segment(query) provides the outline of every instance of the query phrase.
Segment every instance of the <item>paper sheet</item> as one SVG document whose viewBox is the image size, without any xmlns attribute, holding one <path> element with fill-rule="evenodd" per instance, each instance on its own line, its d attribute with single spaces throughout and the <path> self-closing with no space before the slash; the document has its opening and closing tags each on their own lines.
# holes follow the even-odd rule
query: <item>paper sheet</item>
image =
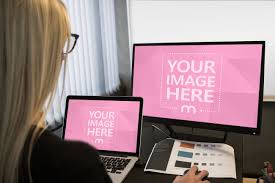
<svg viewBox="0 0 275 183">
<path fill-rule="evenodd" d="M 184 171 L 188 169 L 194 165 L 198 166 L 199 170 L 206 170 L 210 173 L 208 177 L 219 178 L 236 178 L 236 167 L 235 162 L 234 149 L 230 146 L 226 144 L 220 143 L 207 143 L 199 142 L 185 141 L 170 139 L 166 139 L 154 145 L 153 149 L 145 167 L 144 171 L 149 171 L 177 175 L 183 175 Z"/>
</svg>

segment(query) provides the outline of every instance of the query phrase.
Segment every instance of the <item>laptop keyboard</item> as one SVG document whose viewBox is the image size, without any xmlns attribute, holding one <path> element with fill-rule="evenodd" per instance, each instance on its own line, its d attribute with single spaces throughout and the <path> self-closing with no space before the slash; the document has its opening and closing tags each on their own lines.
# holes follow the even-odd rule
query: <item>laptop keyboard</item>
<svg viewBox="0 0 275 183">
<path fill-rule="evenodd" d="M 105 166 L 105 167 L 107 171 L 107 172 L 112 173 L 121 174 L 121 173 L 125 168 L 127 166 L 131 159 L 124 158 L 110 157 L 103 156 L 102 155 L 101 160 Z"/>
</svg>

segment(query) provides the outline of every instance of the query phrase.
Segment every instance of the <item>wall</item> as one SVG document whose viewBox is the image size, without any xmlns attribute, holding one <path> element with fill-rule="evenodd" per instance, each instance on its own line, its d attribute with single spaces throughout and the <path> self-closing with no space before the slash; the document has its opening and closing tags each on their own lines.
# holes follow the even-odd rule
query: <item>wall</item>
<svg viewBox="0 0 275 183">
<path fill-rule="evenodd" d="M 178 0 L 174 1 L 164 0 L 128 0 L 129 11 L 130 37 L 130 43 L 161 42 L 187 42 L 218 41 L 234 41 L 257 40 L 266 40 L 266 45 L 265 80 L 264 92 L 265 100 L 275 100 L 275 24 L 275 1 L 192 1 Z"/>
</svg>

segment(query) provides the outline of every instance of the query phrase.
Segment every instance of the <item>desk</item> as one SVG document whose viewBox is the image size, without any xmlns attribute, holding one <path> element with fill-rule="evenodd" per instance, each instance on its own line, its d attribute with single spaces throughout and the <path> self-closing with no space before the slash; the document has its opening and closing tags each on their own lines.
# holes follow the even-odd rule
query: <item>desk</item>
<svg viewBox="0 0 275 183">
<path fill-rule="evenodd" d="M 263 168 L 263 162 L 266 161 L 270 161 L 273 165 L 274 167 L 275 163 L 275 145 L 274 141 L 275 137 L 275 102 L 265 102 L 263 103 L 262 124 L 261 133 L 259 136 L 245 135 L 244 134 L 243 153 L 243 174 L 244 176 L 253 177 L 259 177 L 259 170 Z"/>
<path fill-rule="evenodd" d="M 171 175 L 160 174 L 154 173 L 144 173 L 143 169 L 148 158 L 150 154 L 154 144 L 165 138 L 163 134 L 159 133 L 153 129 L 151 125 L 155 123 L 144 122 L 142 131 L 141 152 L 141 159 L 140 164 L 137 164 L 127 177 L 124 182 L 127 183 L 145 183 L 149 182 L 166 183 L 172 183 L 175 176 Z M 235 152 L 235 156 L 237 173 L 237 179 L 208 179 L 213 183 L 242 183 L 243 161 L 243 137 L 241 134 L 229 133 L 227 139 L 226 143 L 230 145 L 234 148 Z M 54 132 L 55 134 L 61 137 L 62 132 L 62 128 Z M 201 130 L 206 135 L 213 132 L 209 131 Z M 161 126 L 160 124 L 156 124 L 157 126 Z"/>
<path fill-rule="evenodd" d="M 141 161 L 140 164 L 137 164 L 127 177 L 124 182 L 127 183 L 156 182 L 161 183 L 163 182 L 167 183 L 172 182 L 175 176 L 162 174 L 152 173 L 144 173 L 143 168 L 144 170 L 145 163 L 147 160 L 155 143 L 165 138 L 165 136 L 157 132 L 150 126 L 154 123 L 144 122 L 143 126 L 142 137 L 141 157 Z M 237 172 L 237 179 L 208 179 L 213 183 L 242 183 L 242 178 L 243 160 L 242 153 L 243 143 L 243 139 L 242 135 L 238 134 L 230 133 L 228 135 L 227 141 L 226 143 L 234 147 L 235 151 L 235 155 Z M 156 125 L 160 126 L 159 124 Z"/>
</svg>

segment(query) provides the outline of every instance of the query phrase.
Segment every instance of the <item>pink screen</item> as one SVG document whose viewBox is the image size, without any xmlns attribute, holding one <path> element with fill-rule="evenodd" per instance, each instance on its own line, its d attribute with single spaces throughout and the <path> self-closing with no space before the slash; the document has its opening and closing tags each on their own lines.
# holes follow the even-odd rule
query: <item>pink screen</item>
<svg viewBox="0 0 275 183">
<path fill-rule="evenodd" d="M 262 52 L 262 45 L 258 44 L 237 44 L 233 45 L 157 45 L 135 46 L 134 64 L 133 95 L 143 97 L 144 101 L 144 115 L 148 116 L 210 123 L 255 128 L 257 127 L 257 123 L 261 62 Z"/>
<path fill-rule="evenodd" d="M 138 131 L 139 117 L 140 101 L 120 101 L 98 100 L 87 100 L 71 99 L 68 104 L 66 126 L 64 139 L 69 140 L 77 140 L 84 141 L 90 144 L 99 150 L 115 151 L 122 152 L 136 152 Z"/>
</svg>

